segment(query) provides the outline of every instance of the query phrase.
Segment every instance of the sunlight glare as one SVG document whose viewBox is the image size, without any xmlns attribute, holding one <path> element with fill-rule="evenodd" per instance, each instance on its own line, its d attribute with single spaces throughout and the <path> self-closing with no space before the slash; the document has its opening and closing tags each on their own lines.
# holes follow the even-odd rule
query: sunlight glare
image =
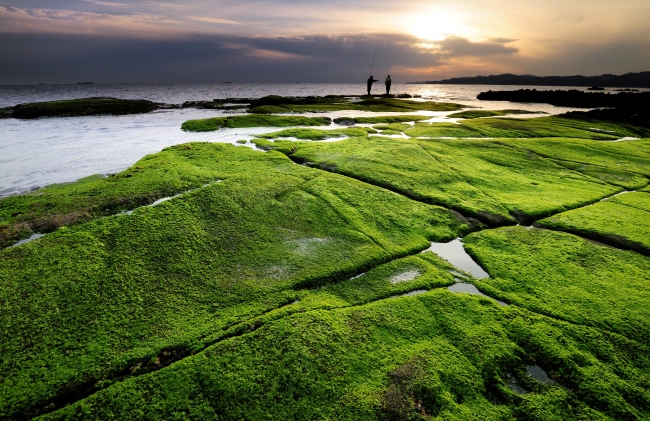
<svg viewBox="0 0 650 421">
<path fill-rule="evenodd" d="M 407 20 L 406 30 L 413 35 L 421 39 L 431 41 L 440 41 L 450 36 L 456 36 L 469 37 L 473 31 L 471 28 L 457 22 L 453 15 L 448 12 L 434 11 L 431 10 L 418 14 Z"/>
</svg>

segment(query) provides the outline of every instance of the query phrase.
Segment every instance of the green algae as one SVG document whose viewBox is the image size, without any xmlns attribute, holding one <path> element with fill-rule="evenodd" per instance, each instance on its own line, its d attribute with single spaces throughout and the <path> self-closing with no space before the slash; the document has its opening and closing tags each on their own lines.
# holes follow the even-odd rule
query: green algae
<svg viewBox="0 0 650 421">
<path fill-rule="evenodd" d="M 300 128 L 292 129 L 286 129 L 281 131 L 265 134 L 258 135 L 258 137 L 267 139 L 288 138 L 294 138 L 302 140 L 324 140 L 332 138 L 349 137 L 366 137 L 371 133 L 376 133 L 375 129 L 363 127 L 350 127 L 352 128 L 325 130 Z"/>
<path fill-rule="evenodd" d="M 12 116 L 13 112 L 13 107 L 9 107 L 5 108 L 0 108 L 0 119 L 6 118 L 10 118 Z"/>
<path fill-rule="evenodd" d="M 156 110 L 159 106 L 150 101 L 140 100 L 131 100 L 111 98 L 86 98 L 82 99 L 40 102 L 25 104 L 20 104 L 14 107 L 12 117 L 22 119 L 30 119 L 42 117 L 66 117 L 100 115 L 118 115 L 146 113 Z"/>
<path fill-rule="evenodd" d="M 256 107 L 250 108 L 249 111 L 254 114 L 272 114 L 293 113 L 290 109 L 284 107 L 272 105 L 263 105 Z"/>
<path fill-rule="evenodd" d="M 563 213 L 538 221 L 536 225 L 546 228 L 574 233 L 622 248 L 633 250 L 650 256 L 650 232 L 648 228 L 650 224 L 650 194 L 644 193 L 625 193 L 593 205 Z"/>
<path fill-rule="evenodd" d="M 650 139 L 644 139 L 615 142 L 597 142 L 579 139 L 564 139 L 557 139 L 502 140 L 503 143 L 530 150 L 539 155 L 559 160 L 600 166 L 616 171 L 623 171 L 640 174 L 646 177 L 650 177 Z"/>
<path fill-rule="evenodd" d="M 478 140 L 437 140 L 435 141 L 419 141 L 420 145 L 437 160 L 448 166 L 467 182 L 501 205 L 520 221 L 526 223 L 545 216 L 588 204 L 622 190 L 600 180 L 569 170 L 550 161 L 528 152 L 504 146 L 497 143 Z"/>
<path fill-rule="evenodd" d="M 396 123 L 413 122 L 418 121 L 427 120 L 431 118 L 430 116 L 416 115 L 400 115 L 394 116 L 386 116 L 364 117 L 343 117 L 335 118 L 334 122 L 338 124 L 368 124 L 391 123 Z"/>
<path fill-rule="evenodd" d="M 302 126 L 323 126 L 331 124 L 331 119 L 323 117 L 282 116 L 268 115 L 254 115 L 249 115 L 222 117 L 216 117 L 207 119 L 193 120 L 189 120 L 183 123 L 181 128 L 186 131 L 199 132 L 214 131 L 223 128 L 240 128 L 263 127 L 279 127 Z"/>
<path fill-rule="evenodd" d="M 444 288 L 454 283 L 455 268 L 430 252 L 420 253 L 432 241 L 447 241 L 470 231 L 467 219 L 429 203 L 439 204 L 492 224 L 515 223 L 509 213 L 524 221 L 584 205 L 622 189 L 645 187 L 650 144 L 644 141 L 606 142 L 576 139 L 506 139 L 491 141 L 394 139 L 368 136 L 369 128 L 330 130 L 287 129 L 251 141 L 270 153 L 207 143 L 179 145 L 142 159 L 128 170 L 104 179 L 98 176 L 0 200 L 1 232 L 23 229 L 24 236 L 43 219 L 65 227 L 30 244 L 0 251 L 0 319 L 4 321 L 0 389 L 0 418 L 26 418 L 49 412 L 38 419 L 428 419 L 633 420 L 650 418 L 649 260 L 644 256 L 595 244 L 570 234 L 533 228 L 508 227 L 471 234 L 463 239 L 468 251 L 493 277 L 481 280 L 463 277 L 486 294 L 511 304 L 503 308 L 490 298 L 451 293 Z M 649 206 L 647 193 L 627 193 L 540 221 L 563 220 L 566 226 L 596 227 L 599 232 L 643 240 Z M 540 365 L 554 381 L 543 385 L 525 373 L 528 365 Z M 319 140 L 329 133 L 352 137 L 335 143 L 281 141 L 282 137 Z M 156 206 L 135 209 L 134 214 L 104 217 L 183 192 L 187 193 Z M 390 132 L 417 129 L 398 119 L 381 121 Z M 556 125 L 555 132 L 589 135 L 589 127 Z M 548 131 L 552 123 L 532 123 L 535 133 Z M 416 290 L 432 290 L 410 298 L 398 296 Z M 514 381 L 528 393 L 520 395 L 509 386 Z"/>
<path fill-rule="evenodd" d="M 366 99 L 360 102 L 354 103 L 358 110 L 377 112 L 393 112 L 416 111 L 454 111 L 465 108 L 463 105 L 451 103 L 428 101 L 423 101 L 405 100 L 384 98 L 380 99 Z"/>
<path fill-rule="evenodd" d="M 207 183 L 229 178 L 249 169 L 253 162 L 269 165 L 280 165 L 286 161 L 279 156 L 261 154 L 251 150 L 241 150 L 218 144 L 202 143 L 193 143 L 169 147 L 156 154 L 146 156 L 126 170 L 106 177 L 92 176 L 70 183 L 53 185 L 25 194 L 7 197 L 0 201 L 0 247 L 4 247 L 35 232 L 51 232 L 62 226 L 67 226 L 105 216 L 131 210 L 152 203 L 156 200 L 199 187 Z"/>
<path fill-rule="evenodd" d="M 637 136 L 646 130 L 635 126 L 621 126 L 603 122 L 589 121 L 559 117 L 542 117 L 525 119 L 503 118 L 475 119 L 463 121 L 459 124 L 447 123 L 417 123 L 405 132 L 408 136 L 417 137 L 449 137 L 482 138 L 525 138 L 558 137 L 606 140 L 613 140 L 624 137 Z"/>
<path fill-rule="evenodd" d="M 269 96 L 251 102 L 250 113 L 283 113 L 328 112 L 350 110 L 377 112 L 400 112 L 423 111 L 456 111 L 465 107 L 459 104 L 428 101 L 419 101 L 388 98 L 374 98 L 353 102 L 349 98 L 337 97 L 317 97 L 297 98 L 274 96 Z"/>
<path fill-rule="evenodd" d="M 628 189 L 632 190 L 641 188 L 648 185 L 648 179 L 641 175 L 619 169 L 587 164 L 578 162 L 559 160 L 551 160 L 555 163 L 562 166 L 608 183 Z"/>
<path fill-rule="evenodd" d="M 650 290 L 648 286 L 650 270 L 650 259 L 634 252 L 624 251 L 596 244 L 570 234 L 540 229 L 527 229 L 523 227 L 505 227 L 468 235 L 464 240 L 466 250 L 489 272 L 491 277 L 474 283 L 487 294 L 521 307 L 575 324 L 595 327 L 604 331 L 617 333 L 647 346 L 650 328 L 647 322 L 650 312 Z"/>
<path fill-rule="evenodd" d="M 30 244 L 2 251 L 0 269 L 3 327 L 8 333 L 0 344 L 3 358 L 0 415 L 11 416 L 39 406 L 72 389 L 126 372 L 138 361 L 148 361 L 170 349 L 200 349 L 205 338 L 247 317 L 290 302 L 295 295 L 294 289 L 345 279 L 364 268 L 426 248 L 431 240 L 448 240 L 467 232 L 467 228 L 445 209 L 416 202 L 397 194 L 344 177 L 296 165 L 281 154 L 272 151 L 266 154 L 228 145 L 209 145 L 215 167 L 221 160 L 226 168 L 238 174 L 155 206 L 136 209 L 132 215 L 106 217 L 57 231 Z M 194 156 L 204 144 L 193 144 L 183 151 Z M 234 168 L 238 157 L 241 162 L 239 168 Z"/>
<path fill-rule="evenodd" d="M 286 306 L 283 317 L 277 315 L 258 321 L 255 329 L 235 338 L 225 340 L 154 374 L 129 379 L 97 393 L 89 398 L 44 417 L 48 420 L 87 418 L 128 418 L 134 413 L 144 419 L 167 419 L 178 413 L 201 419 L 302 419 L 321 418 L 347 420 L 420 419 L 430 416 L 452 419 L 510 419 L 557 420 L 593 418 L 633 419 L 647 415 L 648 394 L 644 389 L 648 380 L 643 368 L 649 358 L 642 356 L 633 364 L 627 363 L 630 351 L 642 351 L 646 348 L 591 328 L 567 324 L 514 307 L 505 310 L 485 299 L 437 290 L 417 297 L 394 298 L 351 307 L 342 302 L 331 309 L 332 300 Z M 547 368 L 552 376 L 567 387 L 540 384 L 519 374 L 520 381 L 526 384 L 531 393 L 521 396 L 508 389 L 506 381 L 510 373 L 520 373 L 532 359 Z M 414 402 L 419 402 L 423 409 L 422 417 L 414 412 Z"/>
<path fill-rule="evenodd" d="M 373 137 L 372 140 L 356 138 L 333 143 L 293 143 L 290 149 L 277 149 L 283 152 L 288 152 L 293 160 L 352 177 L 392 190 L 421 201 L 448 207 L 491 224 L 502 224 L 506 222 L 513 222 L 505 208 L 467 182 L 448 166 L 431 156 L 416 143 L 406 140 L 397 142 L 393 139 Z"/>
<path fill-rule="evenodd" d="M 537 111 L 530 111 L 511 109 L 507 109 L 505 110 L 471 110 L 454 113 L 447 116 L 450 118 L 457 118 L 470 119 L 503 116 L 507 115 L 528 114 L 546 114 L 545 112 Z"/>
</svg>

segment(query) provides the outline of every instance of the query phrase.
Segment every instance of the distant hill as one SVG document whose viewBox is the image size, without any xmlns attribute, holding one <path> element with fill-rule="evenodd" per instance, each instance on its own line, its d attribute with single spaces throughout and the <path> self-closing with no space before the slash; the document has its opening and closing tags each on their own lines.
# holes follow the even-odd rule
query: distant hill
<svg viewBox="0 0 650 421">
<path fill-rule="evenodd" d="M 630 88 L 637 87 L 650 88 L 650 71 L 635 73 L 629 73 L 622 75 L 618 75 L 606 74 L 598 76 L 544 76 L 507 74 L 497 75 L 454 78 L 436 81 L 407 82 L 411 84 L 462 84 L 485 85 L 522 85 L 545 86 L 594 86 L 611 87 Z"/>
</svg>

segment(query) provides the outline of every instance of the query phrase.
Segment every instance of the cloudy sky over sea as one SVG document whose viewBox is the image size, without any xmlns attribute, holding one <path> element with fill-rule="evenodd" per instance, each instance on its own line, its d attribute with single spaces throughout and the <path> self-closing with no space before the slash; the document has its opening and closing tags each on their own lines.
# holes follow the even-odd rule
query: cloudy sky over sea
<svg viewBox="0 0 650 421">
<path fill-rule="evenodd" d="M 111 1 L 89 0 L 0 0 L 0 84 L 101 82 L 168 83 L 258 82 L 359 82 L 366 78 L 377 46 L 376 75 L 391 74 L 396 82 L 503 73 L 554 75 L 621 73 L 649 70 L 650 2 L 646 0 L 573 0 L 490 0 L 423 1 L 307 0 L 251 1 L 161 0 Z"/>
</svg>

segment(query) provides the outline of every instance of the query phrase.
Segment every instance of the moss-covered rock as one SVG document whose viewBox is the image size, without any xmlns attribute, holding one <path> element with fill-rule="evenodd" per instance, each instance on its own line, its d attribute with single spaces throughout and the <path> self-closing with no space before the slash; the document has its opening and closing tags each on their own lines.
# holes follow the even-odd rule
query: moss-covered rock
<svg viewBox="0 0 650 421">
<path fill-rule="evenodd" d="M 394 193 L 349 178 L 299 166 L 277 152 L 264 153 L 230 145 L 192 144 L 169 148 L 166 152 L 146 158 L 153 162 L 168 162 L 173 154 L 190 162 L 189 178 L 197 177 L 191 166 L 203 167 L 220 179 L 199 188 L 154 206 L 140 207 L 130 215 L 115 215 L 60 229 L 26 245 L 1 251 L 0 269 L 3 329 L 12 333 L 1 340 L 2 368 L 0 414 L 10 418 L 33 409 L 41 409 L 72 392 L 103 387 L 103 381 L 136 371 L 157 369 L 156 359 L 166 360 L 169 352 L 200 350 L 224 335 L 229 328 L 294 300 L 298 289 L 341 281 L 376 265 L 427 248 L 430 240 L 445 241 L 467 232 L 468 227 L 445 209 L 416 202 Z M 46 199 L 51 204 L 67 201 L 65 185 Z M 166 165 L 182 179 L 185 165 Z M 152 165 L 153 174 L 161 170 Z"/>
<path fill-rule="evenodd" d="M 82 99 L 40 102 L 16 105 L 13 109 L 12 117 L 22 119 L 30 119 L 42 117 L 68 117 L 98 115 L 117 115 L 147 113 L 157 109 L 158 105 L 150 101 L 142 100 L 130 100 L 110 98 L 86 98 Z"/>
<path fill-rule="evenodd" d="M 508 109 L 504 110 L 471 110 L 454 113 L 447 116 L 453 118 L 473 119 L 476 118 L 493 117 L 509 115 L 528 114 L 546 114 L 545 112 L 537 111 L 529 111 L 513 109 Z"/>
<path fill-rule="evenodd" d="M 224 128 L 273 127 L 310 126 L 316 126 L 331 125 L 331 119 L 326 117 L 279 116 L 271 115 L 247 115 L 223 117 L 195 120 L 189 120 L 183 123 L 181 129 L 187 131 L 200 132 L 213 131 Z"/>
<path fill-rule="evenodd" d="M 574 233 L 621 248 L 636 251 L 650 257 L 650 194 L 632 192 L 618 195 L 592 205 L 566 212 L 539 221 L 535 224 L 541 227 Z"/>
<path fill-rule="evenodd" d="M 644 134 L 646 129 L 630 125 L 618 125 L 602 122 L 597 122 L 557 117 L 541 117 L 524 119 L 506 118 L 472 119 L 464 121 L 460 124 L 446 123 L 416 123 L 415 126 L 406 131 L 407 135 L 415 137 L 450 137 L 473 138 L 537 138 L 552 137 L 575 138 L 606 140 L 613 140 L 625 137 L 636 136 Z"/>
</svg>

